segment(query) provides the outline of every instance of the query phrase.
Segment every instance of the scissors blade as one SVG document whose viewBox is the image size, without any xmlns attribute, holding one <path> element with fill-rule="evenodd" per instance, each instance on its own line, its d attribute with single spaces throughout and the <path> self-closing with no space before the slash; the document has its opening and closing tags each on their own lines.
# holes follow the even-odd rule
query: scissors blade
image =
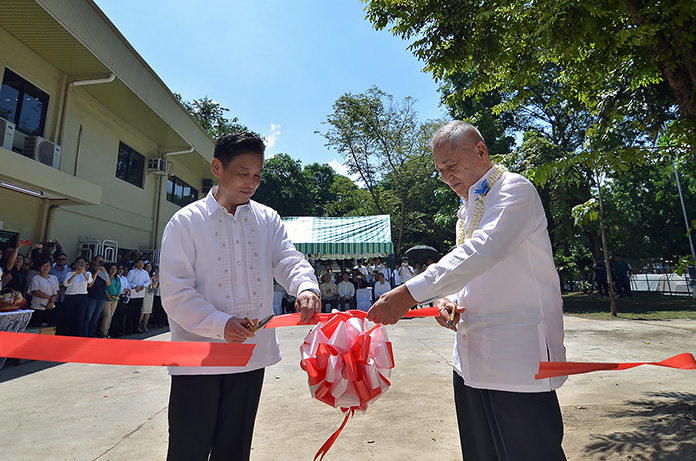
<svg viewBox="0 0 696 461">
<path fill-rule="evenodd" d="M 271 315 L 265 318 L 258 322 L 258 329 L 263 329 L 271 320 L 275 315 L 276 314 L 271 314 Z"/>
</svg>

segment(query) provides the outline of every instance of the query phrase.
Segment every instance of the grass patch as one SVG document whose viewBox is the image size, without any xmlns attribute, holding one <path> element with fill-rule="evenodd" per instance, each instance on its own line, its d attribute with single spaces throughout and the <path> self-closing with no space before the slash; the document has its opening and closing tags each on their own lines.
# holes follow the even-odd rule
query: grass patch
<svg viewBox="0 0 696 461">
<path fill-rule="evenodd" d="M 600 298 L 597 294 L 569 293 L 563 295 L 564 306 L 563 307 L 564 313 L 589 318 L 608 320 L 615 319 L 649 320 L 686 319 L 696 319 L 696 300 L 690 296 L 678 296 L 664 295 L 653 292 L 634 292 L 632 298 L 616 298 L 617 317 L 611 317 L 609 298 Z"/>
</svg>

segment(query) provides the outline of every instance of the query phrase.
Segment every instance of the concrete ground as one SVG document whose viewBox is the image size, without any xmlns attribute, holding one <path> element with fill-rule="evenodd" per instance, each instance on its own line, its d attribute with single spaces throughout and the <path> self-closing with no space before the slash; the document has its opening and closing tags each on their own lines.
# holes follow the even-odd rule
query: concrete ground
<svg viewBox="0 0 696 461">
<path fill-rule="evenodd" d="M 164 460 L 167 443 L 167 403 L 170 381 L 164 368 L 30 362 L 0 370 L 0 460 Z M 696 372 L 644 366 L 621 372 L 601 372 L 572 376 L 558 392 L 565 422 L 564 448 L 569 460 L 641 459 L 696 460 Z M 392 387 L 363 413 L 353 416 L 328 454 L 325 460 L 461 460 L 453 403 L 451 359 L 453 333 L 438 327 L 432 319 L 409 319 L 388 328 L 396 363 L 391 379 Z M 310 327 L 290 327 L 277 329 L 284 360 L 267 370 L 253 442 L 252 460 L 309 460 L 343 420 L 343 413 L 311 398 L 303 371 L 299 367 L 299 346 Z M 683 352 L 695 352 L 696 321 L 643 322 L 618 320 L 602 321 L 565 316 L 568 361 L 658 361 Z M 169 340 L 168 332 L 154 333 L 149 340 Z"/>
</svg>

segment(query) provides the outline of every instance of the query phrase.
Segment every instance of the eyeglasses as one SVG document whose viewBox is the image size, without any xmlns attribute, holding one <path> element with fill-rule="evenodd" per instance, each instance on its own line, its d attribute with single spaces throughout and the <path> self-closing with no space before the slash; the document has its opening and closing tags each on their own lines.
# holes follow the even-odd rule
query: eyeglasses
<svg viewBox="0 0 696 461">
<path fill-rule="evenodd" d="M 66 261 L 66 258 L 59 258 L 55 261 Z"/>
</svg>

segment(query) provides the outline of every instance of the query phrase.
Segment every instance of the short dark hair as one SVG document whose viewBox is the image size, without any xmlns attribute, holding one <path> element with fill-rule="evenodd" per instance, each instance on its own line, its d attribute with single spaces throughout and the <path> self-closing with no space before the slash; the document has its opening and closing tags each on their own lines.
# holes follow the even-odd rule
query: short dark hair
<svg viewBox="0 0 696 461">
<path fill-rule="evenodd" d="M 43 256 L 40 256 L 34 261 L 32 269 L 33 269 L 38 271 L 44 264 L 53 262 L 53 258 L 52 257 L 47 255 L 45 256 L 41 255 Z"/>
<path fill-rule="evenodd" d="M 222 135 L 217 139 L 214 151 L 214 158 L 216 158 L 222 163 L 223 167 L 227 167 L 228 163 L 236 156 L 249 153 L 261 155 L 263 158 L 265 151 L 265 147 L 264 140 L 256 134 L 247 132 L 235 132 Z"/>
</svg>

